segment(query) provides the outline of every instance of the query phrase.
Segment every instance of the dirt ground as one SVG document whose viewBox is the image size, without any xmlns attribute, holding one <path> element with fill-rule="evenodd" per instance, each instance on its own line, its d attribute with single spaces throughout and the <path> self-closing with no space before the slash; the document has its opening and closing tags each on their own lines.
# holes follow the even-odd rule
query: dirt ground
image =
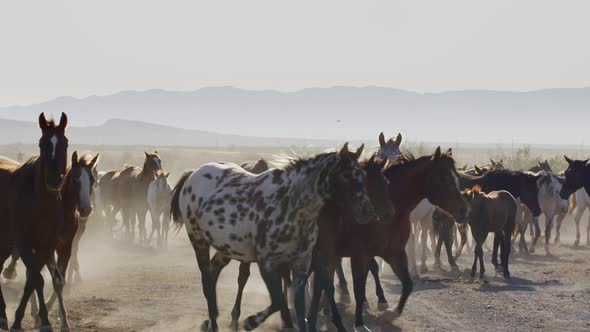
<svg viewBox="0 0 590 332">
<path fill-rule="evenodd" d="M 431 271 L 415 282 L 415 287 L 403 315 L 392 324 L 383 324 L 377 317 L 373 280 L 370 276 L 367 292 L 371 307 L 366 314 L 367 326 L 374 331 L 447 331 L 520 330 L 538 329 L 575 331 L 590 330 L 590 247 L 573 247 L 573 221 L 569 218 L 564 223 L 561 246 L 553 248 L 553 256 L 546 257 L 541 245 L 533 256 L 526 257 L 512 256 L 511 266 L 512 278 L 509 282 L 496 275 L 490 262 L 490 252 L 485 253 L 487 283 L 470 281 L 468 272 L 473 258 L 472 251 L 465 252 L 459 261 L 461 272 L 457 274 L 443 271 Z M 73 331 L 197 331 L 207 315 L 206 302 L 203 296 L 197 264 L 184 229 L 177 236 L 171 233 L 170 247 L 166 251 L 141 247 L 91 234 L 82 239 L 81 258 L 82 282 L 73 284 L 66 296 Z M 219 322 L 222 331 L 226 331 L 237 288 L 237 262 L 232 262 L 221 275 L 217 290 L 220 312 Z M 265 308 L 269 302 L 266 289 L 258 274 L 256 266 L 252 266 L 252 276 L 244 294 L 241 322 L 249 315 Z M 11 323 L 18 297 L 22 291 L 24 272 L 21 265 L 18 278 L 13 281 L 2 280 L 2 287 L 8 303 L 8 315 Z M 392 307 L 396 304 L 400 291 L 400 284 L 387 267 L 382 278 L 387 297 Z M 280 316 L 276 314 L 258 329 L 262 331 L 278 331 L 281 326 Z M 341 305 L 345 323 L 352 330 L 354 305 Z M 56 308 L 50 313 L 53 326 L 59 326 Z M 327 319 L 322 318 L 322 330 L 333 330 Z M 30 328 L 33 322 L 27 314 L 24 326 Z M 50 280 L 46 278 L 46 295 L 50 292 Z M 429 266 L 431 270 L 433 259 L 429 257 Z M 585 244 L 585 233 L 581 242 Z"/>
</svg>

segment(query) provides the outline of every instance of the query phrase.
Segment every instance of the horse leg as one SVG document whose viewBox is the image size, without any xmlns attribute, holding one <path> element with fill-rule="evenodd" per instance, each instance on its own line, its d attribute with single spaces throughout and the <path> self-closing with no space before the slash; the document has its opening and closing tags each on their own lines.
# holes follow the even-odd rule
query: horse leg
<svg viewBox="0 0 590 332">
<path fill-rule="evenodd" d="M 590 246 L 590 213 L 589 215 L 587 227 L 587 240 L 586 245 L 589 246 Z"/>
<path fill-rule="evenodd" d="M 426 263 L 426 259 L 427 259 L 426 255 L 428 248 L 427 250 L 428 232 L 430 227 L 424 223 L 422 223 L 421 244 L 422 245 L 421 262 L 420 273 L 424 273 L 428 272 L 428 269 Z M 433 248 L 434 250 L 434 245 Z"/>
<path fill-rule="evenodd" d="M 416 228 L 414 224 L 413 230 L 410 233 L 408 241 L 406 245 L 406 249 L 409 256 L 410 272 L 412 277 L 417 278 L 418 276 L 417 266 L 416 259 L 416 245 L 415 241 L 416 237 Z"/>
<path fill-rule="evenodd" d="M 452 270 L 457 271 L 458 271 L 458 267 L 456 263 L 452 254 L 452 248 L 453 242 L 450 237 L 455 233 L 454 228 L 457 225 L 453 224 L 449 230 L 449 236 L 445 237 L 444 242 L 445 247 L 447 255 L 448 262 Z M 453 237 L 456 239 L 456 236 Z"/>
<path fill-rule="evenodd" d="M 501 252 L 501 257 L 503 268 L 503 275 L 505 279 L 510 279 L 509 264 L 509 258 L 512 247 L 510 241 L 510 236 L 514 227 L 512 222 L 509 222 L 504 229 L 503 240 Z"/>
<path fill-rule="evenodd" d="M 70 252 L 71 266 L 65 270 L 64 269 L 63 276 L 66 277 L 65 273 L 67 269 L 68 274 L 68 278 L 66 278 L 71 284 L 74 280 L 74 276 L 77 282 L 81 282 L 82 280 L 79 267 L 78 253 L 79 249 L 79 243 L 81 238 L 84 233 L 86 228 L 87 220 L 79 219 L 78 229 L 72 243 L 71 251 Z M 58 265 L 59 263 L 59 256 L 58 258 Z M 65 265 L 68 266 L 68 264 Z"/>
<path fill-rule="evenodd" d="M 560 244 L 560 230 L 562 226 L 563 220 L 565 219 L 566 215 L 567 214 L 562 213 L 558 215 L 557 220 L 556 229 L 555 244 L 558 245 Z"/>
<path fill-rule="evenodd" d="M 534 238 L 530 246 L 530 252 L 533 253 L 535 252 L 535 247 L 538 240 L 541 234 L 541 229 L 539 225 L 539 216 L 534 216 L 532 217 L 535 233 Z"/>
<path fill-rule="evenodd" d="M 474 261 L 472 267 L 471 273 L 471 277 L 472 279 L 476 277 L 475 276 L 477 269 L 477 264 L 479 257 L 479 252 L 482 251 L 483 251 L 481 243 L 477 240 L 479 239 L 475 239 L 476 241 L 474 251 Z"/>
<path fill-rule="evenodd" d="M 328 274 L 326 273 L 323 268 L 315 268 L 313 271 L 313 281 L 312 298 L 309 309 L 308 314 L 308 328 L 310 332 L 315 332 L 317 328 L 317 318 L 321 296 L 322 292 L 325 288 L 324 280 L 325 278 L 324 274 Z"/>
<path fill-rule="evenodd" d="M 1 282 L 0 285 L 0 330 L 8 330 L 8 324 L 6 312 L 6 303 L 3 294 L 1 286 Z M 6 251 L 1 253 L 0 256 L 0 273 L 2 272 L 3 268 L 3 264 L 10 254 L 9 255 L 10 250 L 6 250 Z"/>
<path fill-rule="evenodd" d="M 230 327 L 232 331 L 238 331 L 238 322 L 241 312 L 241 303 L 242 299 L 243 291 L 248 280 L 250 275 L 250 263 L 240 263 L 239 267 L 238 286 L 238 291 L 235 302 L 234 306 L 231 312 L 231 320 Z"/>
<path fill-rule="evenodd" d="M 547 256 L 551 256 L 549 243 L 550 245 L 551 234 L 553 223 L 554 216 L 546 214 L 545 217 L 545 244 L 544 246 L 546 253 Z"/>
<path fill-rule="evenodd" d="M 519 226 L 519 232 L 520 236 L 519 243 L 519 253 L 522 254 L 528 254 L 529 250 L 528 251 L 527 243 L 525 238 L 526 230 L 528 226 L 528 223 L 524 223 L 520 225 Z"/>
<path fill-rule="evenodd" d="M 492 260 L 491 260 L 493 265 L 496 270 L 497 271 L 499 267 L 498 260 L 498 251 L 500 244 L 501 240 L 499 236 L 498 235 L 499 231 L 494 234 L 493 245 Z"/>
<path fill-rule="evenodd" d="M 146 223 L 146 219 L 147 211 L 142 209 L 141 209 L 137 211 L 138 228 L 139 238 L 139 244 L 146 244 L 147 238 Z"/>
<path fill-rule="evenodd" d="M 384 295 L 384 291 L 381 284 L 380 280 L 379 271 L 379 266 L 375 258 L 376 257 L 369 258 L 368 267 L 369 270 L 373 276 L 375 281 L 376 295 L 378 299 L 378 310 L 382 311 L 388 309 L 389 305 Z"/>
<path fill-rule="evenodd" d="M 244 323 L 244 328 L 247 332 L 253 330 L 266 320 L 272 314 L 280 310 L 282 319 L 284 324 L 284 328 L 288 329 L 292 329 L 293 325 L 289 310 L 286 304 L 282 291 L 282 281 L 281 274 L 276 271 L 267 271 L 262 267 L 266 264 L 259 262 L 260 273 L 266 285 L 271 297 L 271 304 L 270 306 L 254 315 L 249 316 Z"/>
<path fill-rule="evenodd" d="M 342 263 L 342 259 L 340 258 L 337 263 L 336 266 L 336 272 L 339 282 L 340 298 L 341 302 L 346 303 L 346 304 L 351 302 L 350 298 L 350 294 L 348 288 L 348 283 L 347 283 L 343 269 Z"/>
<path fill-rule="evenodd" d="M 189 239 L 190 239 L 194 250 L 201 275 L 202 289 L 207 302 L 209 319 L 204 321 L 201 327 L 202 330 L 213 332 L 218 330 L 217 320 L 218 312 L 216 293 L 216 284 L 210 269 L 210 246 L 207 241 L 201 238 L 196 238 L 189 234 Z"/>
<path fill-rule="evenodd" d="M 461 240 L 458 247 L 455 252 L 454 260 L 457 261 L 460 256 L 464 247 L 467 242 L 468 238 L 467 237 L 466 226 L 467 228 L 466 224 L 462 224 L 461 226 L 457 225 L 457 227 Z"/>
<path fill-rule="evenodd" d="M 351 258 L 351 264 L 353 279 L 353 283 L 355 298 L 356 305 L 355 314 L 355 320 L 354 324 L 356 329 L 361 329 L 368 330 L 365 326 L 363 316 L 363 306 L 365 302 L 366 296 L 366 281 L 368 273 L 368 263 L 369 257 L 361 253 L 352 257 Z"/>
<path fill-rule="evenodd" d="M 576 226 L 576 239 L 574 243 L 574 246 L 578 246 L 579 244 L 581 235 L 580 234 L 580 222 L 583 215 L 585 209 L 578 206 L 575 211 L 574 219 Z"/>
<path fill-rule="evenodd" d="M 70 328 L 68 317 L 63 298 L 63 290 L 66 282 L 65 280 L 64 273 L 66 272 L 69 259 L 71 252 L 71 248 L 64 247 L 63 250 L 58 251 L 58 263 L 55 262 L 55 258 L 51 255 L 47 266 L 51 274 L 54 291 L 51 296 L 47 304 L 48 309 L 50 310 L 57 294 L 57 297 L 59 305 L 60 326 L 62 330 Z"/>
<path fill-rule="evenodd" d="M 151 222 L 151 228 L 150 233 L 147 239 L 147 245 L 151 245 L 154 236 L 154 232 L 155 234 L 159 228 L 159 215 L 151 208 L 150 207 L 149 211 Z M 158 244 L 155 245 L 158 246 Z"/>
<path fill-rule="evenodd" d="M 19 259 L 19 255 L 17 250 L 15 249 L 14 249 L 11 255 L 11 260 L 9 264 L 4 271 L 2 275 L 7 279 L 11 280 L 15 278 L 16 278 L 17 274 L 16 269 L 16 265 Z"/>
<path fill-rule="evenodd" d="M 443 241 L 443 237 L 445 236 L 441 233 L 444 232 L 441 230 L 438 237 L 435 249 L 434 254 L 435 263 L 434 264 L 435 268 L 440 270 L 441 268 L 440 254 L 441 252 Z"/>
<path fill-rule="evenodd" d="M 402 283 L 402 293 L 399 300 L 398 305 L 394 310 L 389 309 L 384 312 L 380 317 L 388 322 L 391 322 L 401 315 L 406 304 L 407 300 L 413 289 L 413 282 L 409 274 L 407 256 L 403 247 L 401 251 L 388 257 L 383 257 L 389 264 L 395 274 Z"/>
</svg>

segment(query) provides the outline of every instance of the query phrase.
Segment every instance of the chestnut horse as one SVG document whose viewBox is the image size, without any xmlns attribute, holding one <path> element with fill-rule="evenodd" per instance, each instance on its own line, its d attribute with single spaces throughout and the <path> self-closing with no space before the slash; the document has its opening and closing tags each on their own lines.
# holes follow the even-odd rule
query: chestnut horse
<svg viewBox="0 0 590 332">
<path fill-rule="evenodd" d="M 149 209 L 147 198 L 149 185 L 156 177 L 157 172 L 162 170 L 161 160 L 156 150 L 154 153 L 145 153 L 143 168 L 132 166 L 126 166 L 121 172 L 115 171 L 107 172 L 101 181 L 99 185 L 101 193 L 101 198 L 106 198 L 112 193 L 116 200 L 109 199 L 113 209 L 110 217 L 114 218 L 117 211 L 121 211 L 123 222 L 128 238 L 134 241 L 135 229 L 135 222 L 137 217 L 139 232 L 139 243 L 141 244 L 147 241 L 147 234 L 145 224 L 146 216 Z"/>
<path fill-rule="evenodd" d="M 363 317 L 363 306 L 365 299 L 365 291 L 369 260 L 375 256 L 383 258 L 390 266 L 402 283 L 402 293 L 396 310 L 388 309 L 381 317 L 390 322 L 401 314 L 413 287 L 413 283 L 409 273 L 408 260 L 405 249 L 410 233 L 411 225 L 409 219 L 409 215 L 422 199 L 426 199 L 449 212 L 457 219 L 461 220 L 466 217 L 468 207 L 458 188 L 458 176 L 453 158 L 442 153 L 439 146 L 434 154 L 418 158 L 402 157 L 397 164 L 387 168 L 383 173 L 389 182 L 389 190 L 395 209 L 393 221 L 388 223 L 375 222 L 364 225 L 354 225 L 348 222 L 342 222 L 349 217 L 343 214 L 337 203 L 333 202 L 325 207 L 320 219 L 320 238 L 317 243 L 312 266 L 314 274 L 314 291 L 308 319 L 311 328 L 315 328 L 318 306 L 322 290 L 326 290 L 331 302 L 333 314 L 337 311 L 334 306 L 332 277 L 339 257 L 351 257 L 351 262 L 356 305 L 355 318 L 355 328 L 365 329 Z M 384 297 L 379 299 L 379 303 L 388 303 Z M 334 322 L 339 327 L 343 325 Z"/>
<path fill-rule="evenodd" d="M 20 330 L 27 302 L 35 290 L 40 304 L 39 314 L 41 321 L 41 331 L 51 329 L 43 293 L 44 281 L 41 270 L 49 261 L 58 246 L 60 232 L 64 226 L 64 209 L 60 188 L 66 173 L 68 140 L 65 135 L 67 116 L 62 112 L 59 124 L 55 124 L 53 120 L 48 121 L 42 112 L 39 117 L 39 126 L 43 134 L 39 142 L 40 156 L 33 158 L 19 166 L 7 161 L 0 162 L 0 183 L 7 184 L 0 187 L 0 261 L 0 267 L 16 247 L 27 270 L 27 277 L 22 297 L 16 311 L 12 329 Z M 7 329 L 6 305 L 0 290 L 0 329 Z"/>
</svg>

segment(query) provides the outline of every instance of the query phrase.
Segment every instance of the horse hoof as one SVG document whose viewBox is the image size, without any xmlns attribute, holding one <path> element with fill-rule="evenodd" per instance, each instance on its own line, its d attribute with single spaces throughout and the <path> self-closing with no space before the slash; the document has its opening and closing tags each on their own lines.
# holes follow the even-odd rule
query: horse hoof
<svg viewBox="0 0 590 332">
<path fill-rule="evenodd" d="M 422 265 L 420 269 L 420 273 L 423 274 L 428 272 L 428 269 L 426 265 Z"/>
<path fill-rule="evenodd" d="M 8 328 L 8 323 L 7 319 L 1 318 L 0 319 L 0 330 L 6 330 L 7 332 Z"/>
<path fill-rule="evenodd" d="M 238 322 L 236 320 L 232 320 L 229 326 L 230 330 L 233 331 L 238 331 Z"/>
<path fill-rule="evenodd" d="M 506 280 L 510 280 L 511 278 L 510 273 L 504 273 L 503 276 Z"/>
<path fill-rule="evenodd" d="M 381 314 L 379 316 L 380 319 L 388 323 L 390 323 L 392 322 L 399 317 L 400 317 L 401 313 L 396 309 L 387 309 Z"/>
<path fill-rule="evenodd" d="M 389 304 L 386 302 L 380 302 L 377 307 L 378 311 L 384 311 L 388 309 L 389 309 Z"/>
<path fill-rule="evenodd" d="M 8 268 L 3 271 L 3 276 L 8 280 L 12 280 L 16 278 L 17 274 L 16 269 L 8 269 Z"/>
<path fill-rule="evenodd" d="M 360 325 L 358 326 L 354 326 L 354 327 L 353 331 L 358 332 L 372 332 L 371 330 L 364 325 Z"/>
<path fill-rule="evenodd" d="M 256 322 L 256 316 L 254 315 L 247 318 L 244 323 L 244 330 L 247 331 L 251 331 L 256 328 L 258 324 Z"/>
<path fill-rule="evenodd" d="M 44 325 L 46 326 L 42 326 L 39 328 L 39 332 L 53 332 L 53 330 L 51 326 L 49 325 Z"/>
<path fill-rule="evenodd" d="M 573 245 L 577 247 L 578 245 L 579 247 L 579 240 L 576 240 Z"/>
<path fill-rule="evenodd" d="M 209 320 L 205 320 L 201 325 L 201 331 L 206 332 L 216 332 L 217 330 L 217 328 L 212 327 Z"/>
<path fill-rule="evenodd" d="M 535 249 L 536 248 L 532 247 L 529 249 L 529 253 L 532 253 L 530 254 L 535 253 Z"/>
</svg>

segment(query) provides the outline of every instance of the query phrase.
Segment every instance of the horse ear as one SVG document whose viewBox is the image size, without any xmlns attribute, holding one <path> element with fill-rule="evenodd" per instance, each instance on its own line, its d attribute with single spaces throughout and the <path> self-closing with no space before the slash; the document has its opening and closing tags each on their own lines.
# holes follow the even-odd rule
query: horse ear
<svg viewBox="0 0 590 332">
<path fill-rule="evenodd" d="M 569 159 L 568 157 L 564 155 L 564 157 L 567 163 L 570 165 L 573 163 L 573 160 Z"/>
<path fill-rule="evenodd" d="M 77 151 L 74 151 L 72 155 L 72 159 L 71 161 L 72 165 L 74 165 L 78 164 L 78 155 Z"/>
<path fill-rule="evenodd" d="M 40 113 L 38 121 L 39 126 L 43 132 L 47 126 L 47 121 L 43 112 L 41 113 Z"/>
<path fill-rule="evenodd" d="M 60 121 L 58 127 L 60 130 L 65 131 L 65 130 L 67 127 L 68 120 L 67 116 L 63 111 L 61 114 Z"/>
<path fill-rule="evenodd" d="M 158 152 L 157 150 L 156 150 L 154 150 L 154 154 L 156 154 L 157 156 Z"/>
<path fill-rule="evenodd" d="M 474 165 L 474 168 L 477 174 L 480 175 L 483 173 L 481 169 L 476 165 Z"/>
<path fill-rule="evenodd" d="M 164 175 L 167 179 L 170 174 L 170 172 L 165 172 Z"/>
<path fill-rule="evenodd" d="M 587 159 L 583 161 L 583 164 L 586 165 L 588 164 L 588 162 L 590 159 Z"/>
<path fill-rule="evenodd" d="M 435 152 L 432 157 L 432 160 L 435 160 L 440 158 L 441 156 L 441 150 L 440 146 L 438 146 Z"/>
<path fill-rule="evenodd" d="M 375 161 L 375 153 L 373 153 L 369 159 L 368 162 L 369 164 L 373 164 Z"/>
<path fill-rule="evenodd" d="M 382 131 L 379 135 L 379 141 L 380 147 L 383 147 L 385 145 L 385 141 L 383 132 Z"/>
<path fill-rule="evenodd" d="M 453 156 L 453 152 L 452 148 L 449 148 L 446 153 L 447 156 L 451 157 Z"/>
<path fill-rule="evenodd" d="M 491 157 L 490 159 L 491 165 L 494 166 L 496 165 L 496 163 Z"/>
<path fill-rule="evenodd" d="M 149 154 L 148 153 L 144 151 L 145 157 L 145 158 L 149 158 Z"/>
<path fill-rule="evenodd" d="M 359 159 L 362 154 L 362 153 L 364 149 L 364 144 L 362 144 L 357 150 L 355 153 L 355 158 L 358 159 Z"/>
<path fill-rule="evenodd" d="M 543 163 L 539 161 L 537 161 L 537 163 L 539 167 L 543 167 Z"/>
<path fill-rule="evenodd" d="M 400 146 L 402 141 L 402 137 L 401 133 L 398 133 L 397 137 L 396 135 L 395 145 L 399 147 Z"/>
<path fill-rule="evenodd" d="M 100 153 L 98 153 L 91 161 L 89 165 L 91 169 L 95 169 L 95 168 L 97 165 L 99 159 Z"/>
<path fill-rule="evenodd" d="M 343 154 L 348 152 L 349 151 L 348 148 L 348 142 L 346 142 L 342 148 L 340 152 L 340 154 Z"/>
</svg>

